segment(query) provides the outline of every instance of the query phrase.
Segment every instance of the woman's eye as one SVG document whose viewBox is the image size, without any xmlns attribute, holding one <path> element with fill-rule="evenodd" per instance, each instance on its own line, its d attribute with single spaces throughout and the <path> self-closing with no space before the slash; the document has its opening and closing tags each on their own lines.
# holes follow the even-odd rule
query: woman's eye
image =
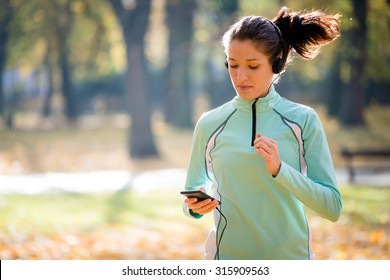
<svg viewBox="0 0 390 280">
<path fill-rule="evenodd" d="M 258 68 L 260 66 L 248 66 L 249 69 L 254 70 Z M 230 64 L 229 67 L 235 69 L 239 67 L 239 65 L 234 65 Z"/>
</svg>

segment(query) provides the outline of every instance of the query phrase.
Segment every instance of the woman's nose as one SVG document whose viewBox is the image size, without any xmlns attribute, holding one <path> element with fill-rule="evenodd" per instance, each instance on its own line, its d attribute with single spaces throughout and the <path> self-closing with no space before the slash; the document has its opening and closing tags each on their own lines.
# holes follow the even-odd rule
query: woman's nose
<svg viewBox="0 0 390 280">
<path fill-rule="evenodd" d="M 238 82 L 241 82 L 246 80 L 247 79 L 248 79 L 247 71 L 244 70 L 246 69 L 241 68 L 237 70 L 237 75 L 236 77 Z"/>
</svg>

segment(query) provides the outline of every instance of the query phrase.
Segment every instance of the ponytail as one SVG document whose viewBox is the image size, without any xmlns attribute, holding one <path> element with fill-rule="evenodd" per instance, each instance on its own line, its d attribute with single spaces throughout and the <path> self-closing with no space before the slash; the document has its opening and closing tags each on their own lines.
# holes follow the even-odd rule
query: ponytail
<svg viewBox="0 0 390 280">
<path fill-rule="evenodd" d="M 277 17 L 273 21 L 281 32 L 283 40 L 283 46 L 284 60 L 285 62 L 292 49 L 304 59 L 314 59 L 319 52 L 320 47 L 329 43 L 336 39 L 340 36 L 340 27 L 339 14 L 330 15 L 318 10 L 306 13 L 295 12 L 289 13 L 287 7 L 284 7 L 279 10 Z"/>
</svg>

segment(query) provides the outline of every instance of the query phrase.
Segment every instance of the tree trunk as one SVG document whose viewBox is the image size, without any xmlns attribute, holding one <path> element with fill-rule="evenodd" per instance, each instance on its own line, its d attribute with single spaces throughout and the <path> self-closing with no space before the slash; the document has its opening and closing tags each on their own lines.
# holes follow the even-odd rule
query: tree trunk
<svg viewBox="0 0 390 280">
<path fill-rule="evenodd" d="M 64 7 L 58 5 L 58 7 L 64 9 L 60 15 L 60 20 L 58 20 L 57 33 L 57 42 L 59 50 L 59 61 L 58 59 L 61 82 L 61 90 L 64 100 L 65 104 L 65 113 L 67 120 L 74 124 L 77 120 L 78 116 L 78 112 L 77 105 L 74 95 L 73 88 L 72 73 L 72 69 L 69 60 L 69 56 L 70 52 L 68 44 L 67 39 L 70 33 L 74 15 L 71 10 L 71 5 L 72 1 L 68 0 L 68 2 L 66 2 Z"/>
<path fill-rule="evenodd" d="M 48 84 L 47 86 L 47 90 L 46 94 L 44 98 L 44 102 L 42 112 L 43 117 L 48 117 L 51 115 L 52 111 L 51 103 L 54 90 L 53 71 L 50 59 L 51 53 L 51 47 L 49 42 L 48 45 L 47 51 L 45 57 L 45 61 L 44 65 L 45 69 L 44 70 L 47 77 Z"/>
<path fill-rule="evenodd" d="M 366 77 L 365 73 L 367 50 L 366 44 L 367 38 L 367 0 L 353 0 L 353 16 L 355 20 L 355 24 L 350 33 L 349 59 L 350 63 L 350 78 L 345 92 L 343 97 L 341 113 L 341 120 L 342 124 L 347 126 L 364 125 L 364 118 L 363 114 L 364 110 L 365 93 L 366 87 Z"/>
<path fill-rule="evenodd" d="M 178 127 L 188 128 L 193 126 L 192 115 L 192 110 L 190 92 L 190 74 L 191 44 L 193 32 L 193 14 L 196 7 L 196 0 L 186 0 L 180 1 L 168 0 L 167 5 L 167 25 L 170 32 L 169 37 L 168 64 L 165 70 L 165 79 L 164 112 L 166 122 Z"/>
<path fill-rule="evenodd" d="M 73 86 L 71 74 L 71 68 L 69 62 L 68 55 L 68 51 L 62 50 L 60 54 L 59 62 L 59 66 L 60 74 L 62 81 L 61 87 L 61 91 L 63 95 L 65 103 L 65 113 L 67 120 L 74 124 L 77 121 L 78 115 L 77 105 L 76 101 L 74 97 Z"/>
<path fill-rule="evenodd" d="M 134 158 L 146 158 L 152 156 L 159 156 L 155 145 L 151 127 L 151 118 L 150 105 L 148 99 L 148 88 L 146 82 L 147 72 L 145 64 L 146 61 L 144 51 L 144 39 L 147 29 L 148 23 L 148 19 L 150 12 L 150 0 L 138 0 L 130 7 L 124 7 L 121 0 L 111 1 L 111 3 L 121 25 L 126 45 L 127 63 L 126 82 L 125 87 L 128 99 L 129 114 L 132 120 L 129 132 L 129 141 L 128 145 L 129 149 L 129 155 Z"/>
<path fill-rule="evenodd" d="M 13 13 L 12 8 L 10 4 L 10 0 L 0 0 L 0 8 L 1 6 L 0 15 L 0 117 L 4 117 L 5 101 L 5 96 L 3 82 L 2 78 L 6 63 L 7 57 L 7 45 L 9 32 L 8 29 Z"/>
<path fill-rule="evenodd" d="M 126 89 L 128 93 L 130 114 L 132 119 L 131 128 L 129 132 L 129 152 L 131 157 L 136 158 L 144 158 L 150 156 L 154 156 L 158 155 L 151 129 L 151 120 L 150 103 L 148 99 L 148 93 L 146 85 L 146 81 L 145 64 L 143 43 L 142 45 L 140 41 L 136 40 L 132 44 L 128 45 L 127 50 L 128 64 L 129 66 L 126 74 L 127 78 Z"/>
<path fill-rule="evenodd" d="M 329 95 L 325 95 L 327 106 L 327 110 L 329 115 L 337 118 L 340 116 L 340 109 L 341 98 L 344 86 L 344 85 L 341 79 L 341 70 L 340 72 L 341 66 L 342 55 L 339 51 L 336 55 L 335 60 L 328 74 L 328 78 L 325 83 L 329 83 L 327 87 L 330 91 L 325 93 Z"/>
</svg>

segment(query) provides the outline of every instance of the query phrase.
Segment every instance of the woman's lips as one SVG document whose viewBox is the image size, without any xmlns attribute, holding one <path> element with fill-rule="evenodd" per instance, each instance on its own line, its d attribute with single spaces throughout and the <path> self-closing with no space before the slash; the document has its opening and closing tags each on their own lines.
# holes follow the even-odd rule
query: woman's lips
<svg viewBox="0 0 390 280">
<path fill-rule="evenodd" d="M 237 85 L 239 86 L 237 86 L 240 90 L 245 91 L 251 88 L 251 86 Z"/>
</svg>

